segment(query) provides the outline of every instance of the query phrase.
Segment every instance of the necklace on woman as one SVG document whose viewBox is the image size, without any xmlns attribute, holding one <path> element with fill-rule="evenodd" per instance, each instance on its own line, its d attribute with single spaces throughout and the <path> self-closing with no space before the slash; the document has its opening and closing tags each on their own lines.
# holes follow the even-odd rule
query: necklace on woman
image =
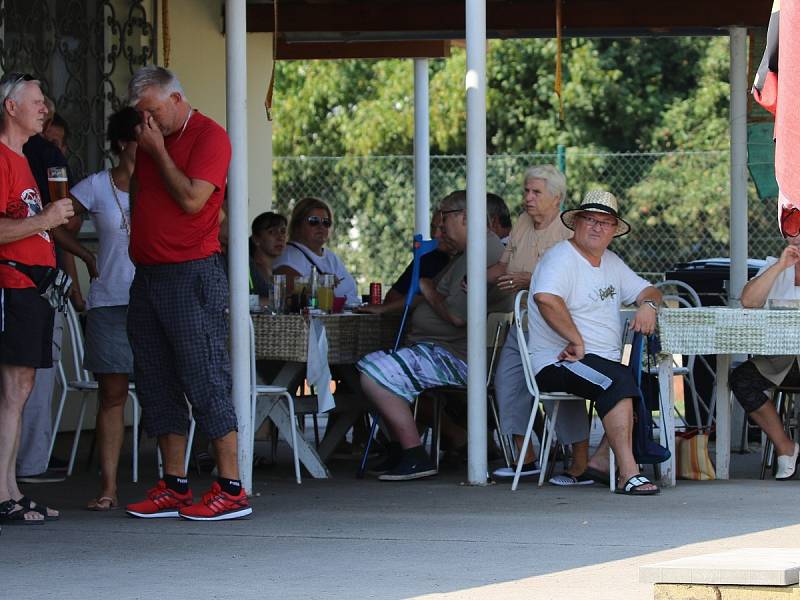
<svg viewBox="0 0 800 600">
<path fill-rule="evenodd" d="M 120 229 L 124 229 L 129 237 L 131 232 L 130 225 L 128 218 L 122 206 L 117 194 L 117 187 L 114 180 L 111 168 L 108 172 L 112 193 L 113 195 L 121 215 L 121 220 Z"/>
</svg>

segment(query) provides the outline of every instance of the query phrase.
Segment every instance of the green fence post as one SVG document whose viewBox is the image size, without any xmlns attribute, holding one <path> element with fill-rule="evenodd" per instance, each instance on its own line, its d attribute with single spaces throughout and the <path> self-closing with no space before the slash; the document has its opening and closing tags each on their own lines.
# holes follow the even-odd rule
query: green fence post
<svg viewBox="0 0 800 600">
<path fill-rule="evenodd" d="M 566 175 L 566 147 L 562 144 L 557 144 L 557 167 L 562 173 Z M 562 199 L 561 205 L 560 207 L 563 212 L 564 209 L 564 201 L 567 199 Z"/>
</svg>

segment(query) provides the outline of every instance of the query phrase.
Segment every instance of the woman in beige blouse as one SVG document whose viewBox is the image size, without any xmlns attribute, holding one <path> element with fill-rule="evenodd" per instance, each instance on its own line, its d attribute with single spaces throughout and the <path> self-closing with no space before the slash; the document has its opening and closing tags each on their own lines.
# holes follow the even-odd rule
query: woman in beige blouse
<svg viewBox="0 0 800 600">
<path fill-rule="evenodd" d="M 497 283 L 498 288 L 513 296 L 520 290 L 529 289 L 533 271 L 542 255 L 555 244 L 572 236 L 572 232 L 559 219 L 561 205 L 566 197 L 566 180 L 564 175 L 550 164 L 530 167 L 524 174 L 525 209 L 512 229 L 507 247 L 499 262 L 488 269 L 489 284 Z M 532 399 L 526 387 L 515 330 L 512 328 L 500 353 L 495 378 L 495 390 L 499 409 L 502 432 L 513 436 L 517 449 L 521 447 L 531 408 Z M 584 408 L 576 403 L 565 403 L 560 407 L 557 432 L 560 443 L 573 444 L 574 461 L 565 477 L 559 476 L 567 484 L 577 484 L 588 463 L 588 422 Z M 524 457 L 523 475 L 532 475 L 540 473 L 533 452 Z M 514 477 L 514 468 L 503 467 L 494 471 L 494 477 Z"/>
</svg>

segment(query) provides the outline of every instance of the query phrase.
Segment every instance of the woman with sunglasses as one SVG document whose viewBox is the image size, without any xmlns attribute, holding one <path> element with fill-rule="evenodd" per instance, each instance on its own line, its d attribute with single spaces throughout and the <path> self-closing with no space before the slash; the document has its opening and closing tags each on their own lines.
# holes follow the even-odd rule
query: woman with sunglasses
<svg viewBox="0 0 800 600">
<path fill-rule="evenodd" d="M 361 304 L 355 281 L 339 258 L 331 251 L 324 246 L 329 240 L 333 226 L 333 214 L 329 205 L 322 199 L 307 197 L 299 201 L 293 210 L 289 223 L 289 242 L 284 251 L 273 263 L 273 273 L 287 275 L 287 286 L 290 292 L 296 276 L 310 276 L 314 266 L 319 274 L 333 274 L 335 278 L 334 296 L 345 297 L 347 304 Z"/>
<path fill-rule="evenodd" d="M 800 371 L 798 367 L 798 356 L 787 356 L 755 356 L 734 369 L 730 377 L 731 388 L 737 399 L 749 416 L 762 430 L 774 445 L 777 456 L 776 480 L 786 480 L 794 477 L 800 457 L 800 447 L 787 434 L 774 404 L 770 400 L 769 391 L 777 385 L 800 387 Z M 788 244 L 779 257 L 768 257 L 765 265 L 743 289 L 741 300 L 743 308 L 761 308 L 770 300 L 800 300 L 800 214 L 793 209 L 784 212 L 780 220 L 781 231 Z"/>
</svg>

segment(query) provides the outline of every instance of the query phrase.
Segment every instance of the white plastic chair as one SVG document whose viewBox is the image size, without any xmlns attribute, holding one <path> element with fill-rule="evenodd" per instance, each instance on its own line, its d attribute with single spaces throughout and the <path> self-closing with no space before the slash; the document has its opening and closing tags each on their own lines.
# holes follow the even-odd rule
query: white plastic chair
<svg viewBox="0 0 800 600">
<path fill-rule="evenodd" d="M 294 399 L 285 387 L 258 384 L 256 372 L 255 343 L 254 327 L 251 317 L 249 321 L 250 335 L 250 364 L 251 410 L 251 420 L 254 424 L 251 428 L 252 436 L 250 440 L 251 452 L 255 442 L 254 438 L 256 426 L 255 420 L 256 404 L 259 397 L 264 396 L 278 396 L 284 398 L 287 404 L 290 416 L 291 429 L 288 439 L 285 432 L 281 432 L 292 446 L 294 467 L 297 484 L 301 484 L 301 476 L 297 442 L 297 420 L 296 420 Z"/>
<path fill-rule="evenodd" d="M 99 384 L 83 366 L 84 356 L 84 339 L 78 316 L 71 304 L 68 303 L 65 312 L 65 322 L 72 349 L 73 370 L 77 379 L 71 381 L 67 379 L 62 358 L 58 363 L 58 376 L 61 387 L 61 394 L 54 424 L 50 445 L 50 454 L 52 451 L 63 413 L 67 392 L 76 392 L 81 394 L 81 403 L 68 464 L 67 476 L 71 476 L 74 468 L 80 436 L 82 431 L 86 410 L 88 395 L 99 391 Z M 128 383 L 128 394 L 132 400 L 132 438 L 133 442 L 132 459 L 132 482 L 138 482 L 139 431 L 140 409 L 133 382 Z M 189 454 L 196 424 L 192 418 L 187 443 L 185 468 L 188 468 Z M 159 450 L 157 459 L 159 476 L 163 476 Z"/>
<path fill-rule="evenodd" d="M 514 325 L 517 329 L 517 336 L 522 366 L 529 393 L 533 396 L 534 400 L 522 447 L 518 456 L 524 457 L 531 441 L 532 431 L 540 403 L 544 400 L 554 401 L 552 415 L 545 414 L 544 432 L 540 452 L 540 472 L 538 486 L 542 487 L 544 480 L 551 447 L 555 439 L 555 425 L 557 421 L 559 406 L 562 401 L 572 401 L 587 402 L 583 397 L 561 392 L 546 393 L 539 390 L 530 361 L 526 328 L 522 323 L 527 323 L 527 306 L 528 290 L 522 290 L 516 295 L 514 312 L 515 318 Z M 515 492 L 517 488 L 523 464 L 521 457 L 517 462 L 515 474 L 511 489 Z M 612 492 L 615 484 L 613 451 L 609 449 L 611 471 L 610 484 Z"/>
<path fill-rule="evenodd" d="M 72 351 L 72 365 L 76 380 L 68 380 L 63 362 L 64 358 L 63 352 L 57 366 L 57 375 L 61 389 L 61 393 L 53 425 L 52 434 L 50 442 L 49 455 L 52 455 L 55 440 L 59 429 L 68 392 L 81 393 L 81 404 L 68 465 L 67 476 L 72 475 L 85 414 L 89 394 L 97 393 L 99 389 L 98 383 L 83 366 L 84 354 L 84 340 L 77 313 L 68 302 L 64 315 L 66 329 L 70 340 Z M 132 399 L 133 429 L 133 455 L 132 460 L 133 482 L 138 482 L 138 447 L 139 407 L 134 384 L 129 382 L 128 393 Z"/>
</svg>

